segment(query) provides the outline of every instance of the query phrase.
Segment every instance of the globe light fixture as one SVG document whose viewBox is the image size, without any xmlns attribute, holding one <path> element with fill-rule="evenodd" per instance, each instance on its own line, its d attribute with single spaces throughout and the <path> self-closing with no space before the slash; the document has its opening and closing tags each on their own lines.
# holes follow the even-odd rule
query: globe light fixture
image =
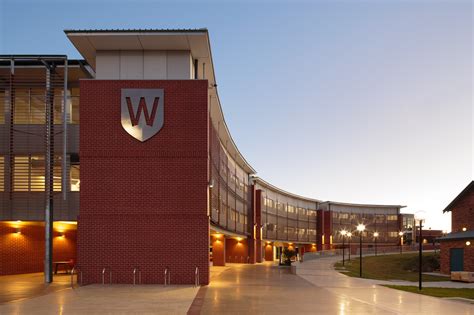
<svg viewBox="0 0 474 315">
<path fill-rule="evenodd" d="M 377 232 L 375 232 L 373 233 L 375 245 L 375 256 L 377 256 L 377 239 L 379 235 L 379 233 Z"/>
<path fill-rule="evenodd" d="M 357 225 L 357 229 L 361 234 L 365 229 L 365 225 L 361 223 Z"/>
</svg>

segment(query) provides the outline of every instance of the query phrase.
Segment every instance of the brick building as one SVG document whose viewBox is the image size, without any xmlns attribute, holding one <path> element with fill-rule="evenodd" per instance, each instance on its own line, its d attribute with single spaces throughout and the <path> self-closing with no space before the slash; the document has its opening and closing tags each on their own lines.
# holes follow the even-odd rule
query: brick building
<svg viewBox="0 0 474 315">
<path fill-rule="evenodd" d="M 399 205 L 363 205 L 306 198 L 277 188 L 257 177 L 255 171 L 239 151 L 228 130 L 218 95 L 208 32 L 204 29 L 192 30 L 69 30 L 66 35 L 85 60 L 68 60 L 66 56 L 0 56 L 0 271 L 0 275 L 42 271 L 47 239 L 44 208 L 53 208 L 53 261 L 70 260 L 82 270 L 84 283 L 99 283 L 105 267 L 115 283 L 132 283 L 134 268 L 140 268 L 144 283 L 162 283 L 164 270 L 170 271 L 172 283 L 193 283 L 197 267 L 202 285 L 209 283 L 209 260 L 215 265 L 230 263 L 254 263 L 275 259 L 282 247 L 295 248 L 301 253 L 337 247 L 340 242 L 340 230 L 354 231 L 357 223 L 366 223 L 365 244 L 373 242 L 372 232 L 378 231 L 380 245 L 397 245 L 402 224 Z M 52 142 L 48 152 L 44 145 L 49 133 Z"/>
<path fill-rule="evenodd" d="M 472 180 L 467 187 L 443 210 L 444 213 L 451 212 L 452 220 L 452 232 L 443 237 L 439 238 L 441 246 L 441 272 L 446 273 L 453 271 L 469 271 L 474 272 L 474 183 Z"/>
</svg>

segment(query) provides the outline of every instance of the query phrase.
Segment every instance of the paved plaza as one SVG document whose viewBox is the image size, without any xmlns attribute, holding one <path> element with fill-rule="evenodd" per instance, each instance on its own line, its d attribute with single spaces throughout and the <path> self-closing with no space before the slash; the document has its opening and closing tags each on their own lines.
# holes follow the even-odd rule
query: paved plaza
<svg viewBox="0 0 474 315">
<path fill-rule="evenodd" d="M 42 286 L 38 280 L 27 282 L 28 275 L 10 276 L 8 288 L 16 288 L 15 296 L 4 286 L 6 277 L 0 277 L 0 314 L 139 314 L 276 314 L 280 313 L 307 314 L 474 314 L 474 305 L 469 303 L 436 298 L 391 289 L 376 285 L 377 281 L 347 277 L 333 270 L 332 265 L 339 257 L 328 257 L 296 263 L 297 275 L 291 274 L 288 269 L 276 267 L 270 262 L 256 265 L 230 264 L 225 267 L 213 267 L 211 273 L 211 285 L 202 287 L 145 285 L 141 286 L 121 285 L 91 285 L 72 289 L 66 285 L 68 277 L 59 278 L 58 283 L 44 291 L 38 290 Z M 16 284 L 10 281 L 16 278 L 23 281 L 23 291 L 20 281 Z M 37 278 L 39 274 L 29 275 Z M 29 293 L 32 297 L 26 298 Z"/>
</svg>

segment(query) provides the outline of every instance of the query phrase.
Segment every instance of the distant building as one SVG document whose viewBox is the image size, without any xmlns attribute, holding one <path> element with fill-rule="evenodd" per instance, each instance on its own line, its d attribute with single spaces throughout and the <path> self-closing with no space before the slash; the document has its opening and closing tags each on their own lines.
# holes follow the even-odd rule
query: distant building
<svg viewBox="0 0 474 315">
<path fill-rule="evenodd" d="M 416 237 L 415 235 L 415 231 L 414 227 L 415 223 L 414 214 L 405 214 L 407 213 L 401 214 L 401 216 L 402 230 L 404 234 L 404 244 L 411 245 Z"/>
<path fill-rule="evenodd" d="M 449 273 L 452 271 L 474 271 L 474 184 L 474 180 L 442 211 L 444 212 L 451 212 L 452 218 L 452 232 L 443 237 L 439 238 L 441 245 L 441 273 Z"/>
</svg>

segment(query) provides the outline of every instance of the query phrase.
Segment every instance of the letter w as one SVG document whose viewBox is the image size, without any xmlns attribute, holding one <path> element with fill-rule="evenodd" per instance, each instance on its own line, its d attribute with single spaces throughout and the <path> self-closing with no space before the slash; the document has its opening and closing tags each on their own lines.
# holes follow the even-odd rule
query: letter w
<svg viewBox="0 0 474 315">
<path fill-rule="evenodd" d="M 130 97 L 126 97 L 126 100 L 129 113 L 132 124 L 132 126 L 134 126 L 138 125 L 140 118 L 142 110 L 143 112 L 145 117 L 146 123 L 148 126 L 153 126 L 158 105 L 159 101 L 159 97 L 155 97 L 152 110 L 151 115 L 149 115 L 148 110 L 145 99 L 144 97 L 140 97 L 140 99 L 136 115 L 135 114 L 133 110 L 133 106 Z"/>
</svg>

